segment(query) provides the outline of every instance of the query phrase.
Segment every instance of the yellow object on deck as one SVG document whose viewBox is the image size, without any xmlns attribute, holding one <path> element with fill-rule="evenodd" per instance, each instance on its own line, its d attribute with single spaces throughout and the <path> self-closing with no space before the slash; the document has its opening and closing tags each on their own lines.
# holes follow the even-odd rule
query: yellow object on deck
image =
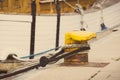
<svg viewBox="0 0 120 80">
<path fill-rule="evenodd" d="M 71 32 L 67 32 L 65 36 L 65 44 L 70 44 L 71 42 L 71 44 L 77 41 L 80 42 L 88 41 L 89 40 L 96 37 L 96 33 L 95 32 L 83 31 L 69 31 Z"/>
<path fill-rule="evenodd" d="M 87 31 L 69 31 L 71 32 L 67 32 L 65 35 L 65 45 L 72 45 L 72 46 L 76 45 L 77 46 L 73 48 L 73 47 L 66 48 L 65 51 L 66 52 L 70 52 L 78 49 L 82 47 L 78 47 L 78 45 L 81 46 L 82 45 L 86 45 L 87 48 L 89 46 L 90 47 L 87 41 L 91 39 L 96 37 L 96 33 Z M 88 54 L 89 50 L 85 50 L 85 51 L 75 53 L 74 55 L 69 56 L 65 58 L 64 59 L 64 63 L 67 64 L 84 64 L 88 63 Z"/>
</svg>

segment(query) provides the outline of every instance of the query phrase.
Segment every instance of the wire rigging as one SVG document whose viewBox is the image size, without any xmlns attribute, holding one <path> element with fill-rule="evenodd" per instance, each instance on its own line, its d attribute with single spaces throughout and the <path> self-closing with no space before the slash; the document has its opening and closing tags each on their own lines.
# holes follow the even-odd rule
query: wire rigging
<svg viewBox="0 0 120 80">
<path fill-rule="evenodd" d="M 73 6 L 65 0 L 63 0 L 65 3 L 73 9 L 75 9 L 75 7 Z"/>
<path fill-rule="evenodd" d="M 108 29 L 107 28 L 104 22 L 103 11 L 103 7 L 102 6 L 103 2 L 101 2 L 101 4 L 98 2 L 96 2 L 92 7 L 96 9 L 99 9 L 100 11 L 100 23 L 101 31 L 104 30 Z"/>
<path fill-rule="evenodd" d="M 84 11 L 81 5 L 80 4 L 76 4 L 75 8 L 74 6 L 73 6 L 65 0 L 63 0 L 65 3 L 73 9 L 74 9 L 74 12 L 79 13 L 77 14 L 81 15 L 80 28 L 81 26 L 80 30 L 82 31 L 86 31 L 85 30 L 84 26 L 85 27 L 87 28 L 88 26 L 86 22 L 84 20 Z"/>
</svg>

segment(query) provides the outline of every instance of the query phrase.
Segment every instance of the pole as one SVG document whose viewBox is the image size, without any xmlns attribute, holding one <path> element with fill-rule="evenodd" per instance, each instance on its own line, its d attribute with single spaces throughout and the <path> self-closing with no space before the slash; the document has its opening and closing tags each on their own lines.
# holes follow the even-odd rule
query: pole
<svg viewBox="0 0 120 80">
<path fill-rule="evenodd" d="M 56 32 L 56 44 L 55 45 L 56 49 L 54 50 L 58 50 L 57 46 L 58 48 L 59 46 L 59 41 L 60 29 L 60 5 L 58 0 L 55 1 L 57 14 L 57 19 Z"/>
<path fill-rule="evenodd" d="M 35 30 L 36 16 L 36 4 L 35 0 L 32 0 L 31 7 L 31 12 L 32 18 L 31 29 L 31 33 L 30 46 L 30 55 L 33 55 L 34 53 L 35 39 Z M 32 59 L 35 57 L 33 56 L 28 57 L 31 59 Z"/>
</svg>

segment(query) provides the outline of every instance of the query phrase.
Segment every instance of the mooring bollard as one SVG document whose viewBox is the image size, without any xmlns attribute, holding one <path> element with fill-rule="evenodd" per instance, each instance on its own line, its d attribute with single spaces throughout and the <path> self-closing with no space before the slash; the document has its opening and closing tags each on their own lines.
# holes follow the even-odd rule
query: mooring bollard
<svg viewBox="0 0 120 80">
<path fill-rule="evenodd" d="M 83 47 L 84 44 L 84 47 L 90 47 L 88 43 L 88 39 L 89 40 L 95 37 L 96 37 L 96 33 L 92 32 L 84 31 L 70 31 L 72 32 L 67 32 L 65 35 L 65 45 L 68 45 L 70 47 L 65 48 L 65 52 L 70 52 L 74 50 L 78 50 L 76 49 Z M 85 50 L 85 51 L 75 53 L 74 55 L 69 56 L 65 58 L 64 59 L 64 63 L 67 64 L 84 64 L 88 63 L 88 54 L 89 50 Z"/>
</svg>

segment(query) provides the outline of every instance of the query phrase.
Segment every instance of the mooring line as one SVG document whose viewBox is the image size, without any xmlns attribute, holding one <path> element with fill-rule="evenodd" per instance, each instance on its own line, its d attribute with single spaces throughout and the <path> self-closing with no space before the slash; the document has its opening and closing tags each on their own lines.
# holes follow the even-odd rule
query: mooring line
<svg viewBox="0 0 120 80">
<path fill-rule="evenodd" d="M 38 53 L 26 56 L 20 57 L 22 59 L 28 58 L 34 56 L 38 56 L 44 54 L 46 54 L 48 52 L 61 48 L 61 46 L 58 47 L 49 49 Z"/>
</svg>

